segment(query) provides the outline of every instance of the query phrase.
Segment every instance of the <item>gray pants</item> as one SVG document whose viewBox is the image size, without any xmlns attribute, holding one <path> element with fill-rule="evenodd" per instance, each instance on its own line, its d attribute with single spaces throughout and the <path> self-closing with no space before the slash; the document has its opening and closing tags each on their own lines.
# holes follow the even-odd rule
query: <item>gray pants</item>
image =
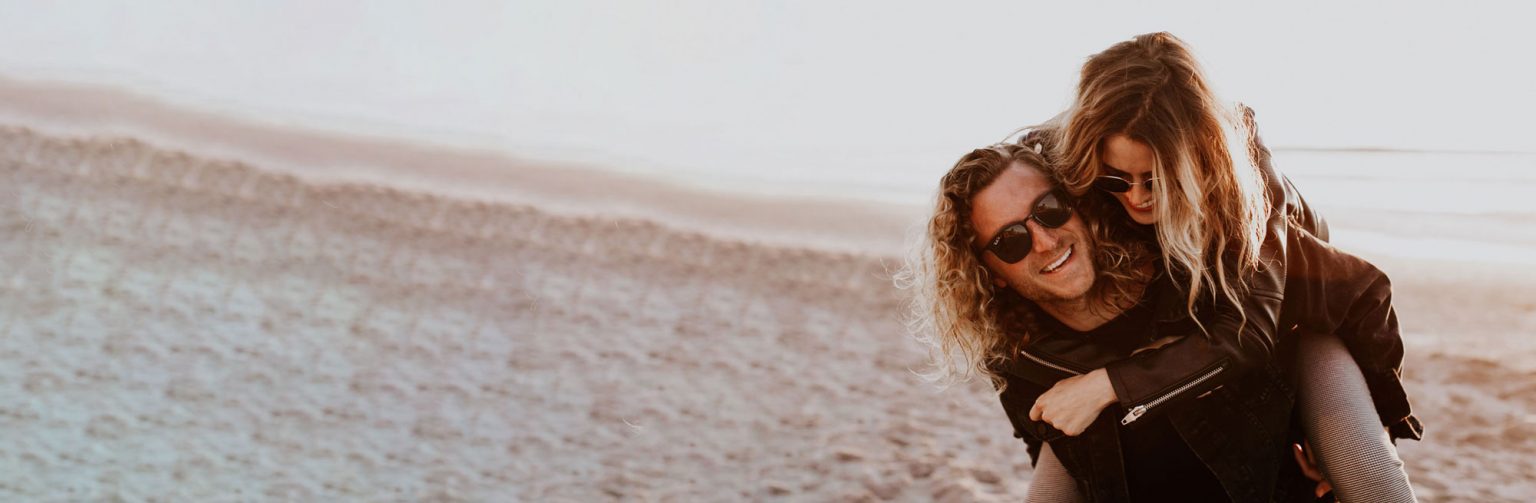
<svg viewBox="0 0 1536 503">
<path fill-rule="evenodd" d="M 1319 467 L 1333 486 L 1335 495 L 1340 502 L 1412 502 L 1416 500 L 1403 465 L 1380 422 L 1359 367 L 1338 338 L 1332 335 L 1302 334 L 1298 349 L 1298 405 L 1305 432 Z M 1026 502 L 1074 502 L 1085 501 L 1070 475 L 1046 445 L 1040 450 Z"/>
</svg>

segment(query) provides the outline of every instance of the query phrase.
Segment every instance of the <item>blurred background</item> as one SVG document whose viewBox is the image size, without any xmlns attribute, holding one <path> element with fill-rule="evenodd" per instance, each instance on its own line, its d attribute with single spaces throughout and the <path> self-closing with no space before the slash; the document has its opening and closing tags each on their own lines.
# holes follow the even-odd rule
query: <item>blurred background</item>
<svg viewBox="0 0 1536 503">
<path fill-rule="evenodd" d="M 1193 45 L 1223 96 L 1252 106 L 1278 164 L 1333 223 L 1335 242 L 1393 274 L 1410 355 L 1406 374 L 1430 436 L 1403 451 L 1425 501 L 1525 501 L 1536 494 L 1536 217 L 1536 147 L 1530 140 L 1536 73 L 1528 63 L 1530 6 L 1515 2 L 1294 3 L 1285 5 L 979 2 L 945 7 L 874 2 L 38 2 L 0 1 L 0 216 L 0 345 L 0 493 L 16 500 L 719 500 L 1017 500 L 1028 486 L 1029 463 L 985 383 L 940 389 L 913 376 L 928 356 L 900 325 L 902 295 L 889 282 L 942 174 L 961 154 L 1055 115 L 1072 100 L 1078 69 L 1087 56 L 1139 33 L 1168 30 Z"/>
</svg>

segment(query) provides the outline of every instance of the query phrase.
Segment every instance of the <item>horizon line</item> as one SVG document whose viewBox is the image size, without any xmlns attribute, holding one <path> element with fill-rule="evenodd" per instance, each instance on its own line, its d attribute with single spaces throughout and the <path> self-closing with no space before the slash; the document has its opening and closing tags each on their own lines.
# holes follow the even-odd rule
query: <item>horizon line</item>
<svg viewBox="0 0 1536 503">
<path fill-rule="evenodd" d="M 1425 153 L 1458 154 L 1514 155 L 1529 155 L 1536 154 L 1536 151 L 1528 150 L 1474 149 L 1425 149 L 1371 146 L 1340 146 L 1336 147 L 1322 146 L 1278 146 L 1270 149 L 1274 151 L 1293 151 L 1343 153 Z"/>
<path fill-rule="evenodd" d="M 193 104 L 176 102 L 152 92 L 112 83 L 76 81 L 61 79 L 19 77 L 0 72 L 0 88 L 10 91 L 60 93 L 78 98 L 88 96 L 96 102 L 132 103 L 141 108 L 153 108 L 163 112 L 192 115 L 205 120 L 218 120 L 241 126 L 278 129 L 329 136 L 346 136 L 358 139 L 369 139 L 377 141 L 414 143 L 420 146 L 468 150 L 490 150 L 514 157 L 522 157 L 526 154 L 486 145 L 455 144 L 444 138 L 435 138 L 403 131 L 364 131 L 298 122 L 280 116 L 238 109 L 212 110 Z M 1536 155 L 1536 150 L 1502 149 L 1431 149 L 1394 147 L 1375 145 L 1331 146 L 1286 145 L 1271 147 L 1272 151 L 1352 153 L 1426 153 L 1494 155 Z"/>
</svg>

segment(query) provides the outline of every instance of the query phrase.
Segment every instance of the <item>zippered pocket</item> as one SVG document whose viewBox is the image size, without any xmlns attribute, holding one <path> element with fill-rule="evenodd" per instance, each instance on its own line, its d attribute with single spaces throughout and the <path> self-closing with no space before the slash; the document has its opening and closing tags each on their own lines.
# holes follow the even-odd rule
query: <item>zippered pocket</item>
<svg viewBox="0 0 1536 503">
<path fill-rule="evenodd" d="M 1131 408 L 1121 421 L 1121 425 L 1127 425 L 1143 416 L 1147 411 L 1188 390 L 1218 375 L 1225 369 L 1225 365 L 1219 365 L 1188 382 L 1168 392 L 1158 396 L 1149 402 Z"/>
</svg>

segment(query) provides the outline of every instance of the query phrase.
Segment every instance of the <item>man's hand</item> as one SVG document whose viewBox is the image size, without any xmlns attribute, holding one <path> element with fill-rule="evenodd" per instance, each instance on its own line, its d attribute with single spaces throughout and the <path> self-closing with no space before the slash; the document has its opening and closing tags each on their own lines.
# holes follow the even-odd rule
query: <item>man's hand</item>
<svg viewBox="0 0 1536 503">
<path fill-rule="evenodd" d="M 1304 475 L 1317 483 L 1314 491 L 1316 497 L 1320 498 L 1332 490 L 1332 486 L 1317 466 L 1313 452 L 1308 443 L 1304 441 L 1303 444 L 1293 444 L 1293 454 Z"/>
<path fill-rule="evenodd" d="M 1068 436 L 1078 436 L 1094 421 L 1104 408 L 1118 400 L 1105 370 L 1101 368 L 1090 373 L 1061 380 L 1037 399 L 1029 413 L 1031 420 L 1048 423 Z"/>
</svg>

